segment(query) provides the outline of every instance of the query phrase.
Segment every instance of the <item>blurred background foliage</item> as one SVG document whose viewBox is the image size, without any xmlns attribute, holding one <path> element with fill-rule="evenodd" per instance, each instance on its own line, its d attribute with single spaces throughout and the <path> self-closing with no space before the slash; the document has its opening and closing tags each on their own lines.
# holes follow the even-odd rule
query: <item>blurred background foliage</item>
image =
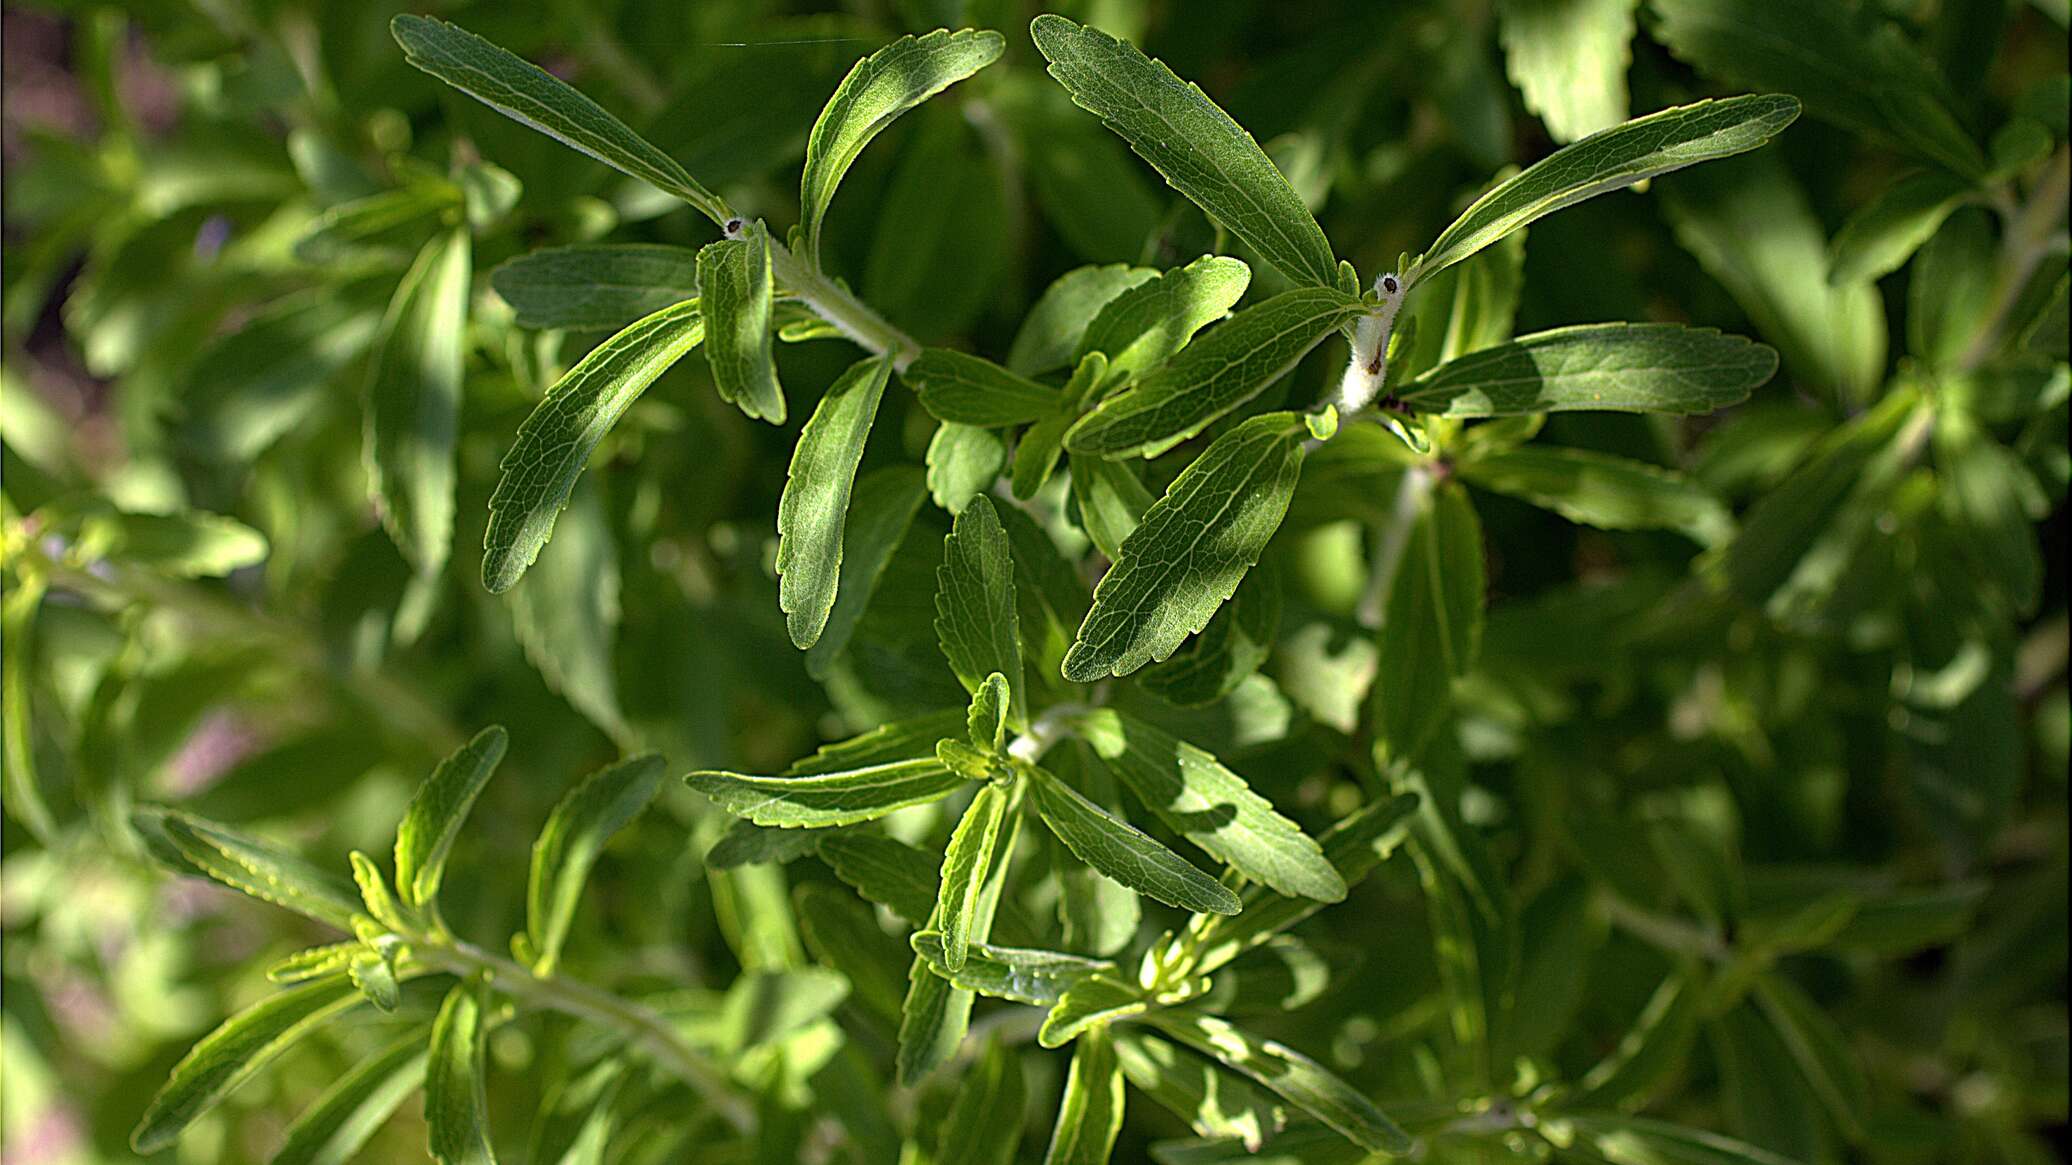
<svg viewBox="0 0 2072 1165">
<path fill-rule="evenodd" d="M 1745 533 L 1600 530 L 1478 487 L 1490 565 L 1487 642 L 1428 769 L 1485 849 L 1517 923 L 1507 1063 L 1469 1067 L 1457 943 L 1401 860 L 1302 932 L 1329 970 L 1257 1023 L 1380 1098 L 1456 1107 L 1587 1072 L 1641 1024 L 1652 1059 L 1611 1100 L 1810 1162 L 2049 1162 L 2063 1150 L 2067 1091 L 2065 2 L 2001 0 L 1411 0 L 1401 3 L 1061 0 L 1054 8 L 1136 42 L 1203 86 L 1263 143 L 1362 272 L 1388 270 L 1501 170 L 1629 115 L 1728 91 L 1793 92 L 1808 114 L 1770 149 L 1590 202 L 1530 228 L 1516 290 L 1518 331 L 1618 318 L 1718 325 L 1777 346 L 1784 370 L 1749 403 L 1712 418 L 1553 417 L 1543 439 L 1681 468 L 1735 512 Z M 132 1160 L 125 1137 L 170 1064 L 219 1017 L 266 994 L 265 963 L 319 937 L 307 923 L 150 866 L 128 825 L 131 805 L 165 802 L 288 841 L 326 867 L 383 847 L 418 777 L 484 723 L 510 726 L 511 754 L 458 845 L 445 901 L 456 930 L 495 933 L 523 909 L 512 861 L 572 779 L 625 750 L 657 748 L 673 767 L 775 771 L 821 741 L 962 698 L 929 629 L 944 514 L 928 505 L 825 684 L 787 643 L 770 564 L 791 434 L 743 419 L 683 360 L 618 425 L 526 585 L 494 598 L 477 582 L 487 495 L 519 419 L 597 336 L 521 331 L 487 273 L 536 246 L 593 240 L 703 243 L 710 229 L 685 208 L 475 104 L 407 66 L 387 31 L 396 4 L 276 0 L 9 3 L 4 16 L 5 866 L 4 1126 L 7 1165 Z M 1024 30 L 1034 10 L 1009 1 L 545 0 L 429 6 L 583 87 L 746 212 L 788 223 L 807 127 L 851 62 L 902 32 L 971 24 L 1007 34 L 1004 62 L 893 127 L 857 164 L 829 218 L 827 264 L 915 337 L 999 355 L 1049 280 L 1084 263 L 1178 264 L 1217 247 L 1216 230 L 1045 78 Z M 1343 441 L 1315 459 L 1274 555 L 1286 604 L 1262 675 L 1187 728 L 1315 833 L 1360 800 L 1373 775 L 1358 716 L 1376 661 L 1355 615 L 1367 579 L 1358 525 L 1388 503 L 1394 466 Z M 709 872 L 701 858 L 726 822 L 676 782 L 601 865 L 566 961 L 602 982 L 718 991 L 756 959 L 805 960 L 790 903 L 831 881 L 813 862 Z M 411 255 L 448 219 L 469 231 L 474 254 L 453 558 L 436 576 L 414 574 L 368 502 L 361 403 L 369 347 Z M 164 1159 L 264 1161 L 295 1111 L 384 1038 L 378 1023 L 322 1036 L 240 1091 Z M 492 1109 L 515 1145 L 573 1061 L 567 1028 L 535 1020 L 500 1029 L 491 1046 Z M 920 462 L 934 423 L 906 394 L 889 394 L 869 463 Z M 1025 1160 L 1038 1160 L 1063 1060 L 1031 1052 Z M 852 356 L 840 343 L 782 346 L 787 382 L 828 384 Z M 888 1021 L 856 999 L 840 1015 L 861 1072 L 887 1058 Z M 1117 1161 L 1190 1133 L 1158 1107 L 1133 1104 Z M 424 1130 L 407 1104 L 364 1159 L 420 1160 Z M 943 1119 L 952 1080 L 891 1101 L 897 1123 Z M 1337 371 L 1329 343 L 1276 392 L 1313 400 Z M 871 1163 L 862 1141 L 827 1135 L 811 1151 Z M 643 1125 L 670 1147 L 701 1124 Z"/>
</svg>

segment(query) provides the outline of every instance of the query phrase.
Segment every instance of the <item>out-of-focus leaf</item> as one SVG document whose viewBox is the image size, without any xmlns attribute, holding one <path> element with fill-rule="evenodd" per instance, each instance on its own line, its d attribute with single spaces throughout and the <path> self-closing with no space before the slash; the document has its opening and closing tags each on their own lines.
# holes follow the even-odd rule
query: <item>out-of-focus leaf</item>
<svg viewBox="0 0 2072 1165">
<path fill-rule="evenodd" d="M 345 1165 L 356 1158 L 365 1144 L 425 1079 L 427 1055 L 422 1034 L 413 1031 L 364 1061 L 333 1083 L 289 1126 L 283 1146 L 271 1160 L 271 1165 Z"/>
<path fill-rule="evenodd" d="M 1414 1140 L 1357 1090 L 1306 1056 L 1274 1041 L 1261 1039 L 1214 1017 L 1177 1009 L 1155 1012 L 1149 1019 L 1161 1032 L 1247 1076 L 1371 1152 L 1400 1156 L 1413 1150 Z"/>
<path fill-rule="evenodd" d="M 650 754 L 631 758 L 593 773 L 558 802 L 533 847 L 527 898 L 527 933 L 537 974 L 551 974 L 570 928 L 588 873 L 610 837 L 634 819 L 655 795 L 665 767 L 661 757 Z"/>
<path fill-rule="evenodd" d="M 1499 37 L 1505 53 L 1508 75 L 1557 141 L 1572 141 L 1625 122 L 1628 112 L 1625 71 L 1630 61 L 1638 0 L 1504 0 L 1497 7 Z"/>
<path fill-rule="evenodd" d="M 1106 1165 L 1121 1129 L 1124 1115 L 1123 1075 L 1111 1037 L 1103 1029 L 1086 1033 L 1077 1041 L 1059 1105 L 1058 1115 L 1044 1160 L 1045 1165 Z"/>
<path fill-rule="evenodd" d="M 518 322 L 524 327 L 584 330 L 615 330 L 697 296 L 696 251 L 687 248 L 652 244 L 589 244 L 538 249 L 503 263 L 490 274 L 491 287 L 514 309 Z"/>
<path fill-rule="evenodd" d="M 424 247 L 398 287 L 374 346 L 368 387 L 365 455 L 371 495 L 398 546 L 421 574 L 436 575 L 445 565 L 452 538 L 457 471 L 455 457 L 472 274 L 470 237 L 464 229 L 445 232 Z"/>
</svg>

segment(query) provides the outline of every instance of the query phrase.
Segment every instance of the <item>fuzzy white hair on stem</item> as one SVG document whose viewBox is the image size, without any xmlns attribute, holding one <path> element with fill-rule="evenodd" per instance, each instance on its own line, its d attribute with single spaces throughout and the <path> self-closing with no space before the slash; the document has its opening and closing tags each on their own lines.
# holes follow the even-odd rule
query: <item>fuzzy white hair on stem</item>
<svg viewBox="0 0 2072 1165">
<path fill-rule="evenodd" d="M 1377 307 L 1356 324 L 1349 361 L 1341 381 L 1336 404 L 1341 416 L 1355 413 L 1373 401 L 1386 379 L 1388 345 L 1395 319 L 1407 289 L 1403 281 L 1396 273 L 1386 273 L 1375 279 L 1374 290 L 1379 299 Z"/>
</svg>

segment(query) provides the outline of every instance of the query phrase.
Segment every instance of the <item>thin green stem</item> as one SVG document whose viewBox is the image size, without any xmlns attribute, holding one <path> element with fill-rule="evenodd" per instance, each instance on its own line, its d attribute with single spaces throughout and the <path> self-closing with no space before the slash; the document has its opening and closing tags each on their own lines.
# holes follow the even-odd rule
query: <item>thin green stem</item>
<svg viewBox="0 0 2072 1165">
<path fill-rule="evenodd" d="M 844 287 L 795 254 L 773 237 L 770 242 L 773 271 L 778 285 L 853 342 L 875 354 L 892 356 L 895 370 L 903 371 L 920 353 L 923 347 Z"/>
</svg>

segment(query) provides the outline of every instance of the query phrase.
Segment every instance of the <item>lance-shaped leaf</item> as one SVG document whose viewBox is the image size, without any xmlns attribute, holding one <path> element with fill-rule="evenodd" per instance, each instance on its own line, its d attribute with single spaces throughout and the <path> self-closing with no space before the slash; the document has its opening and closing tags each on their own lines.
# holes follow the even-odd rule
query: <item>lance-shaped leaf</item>
<svg viewBox="0 0 2072 1165">
<path fill-rule="evenodd" d="M 1043 1165 L 1107 1165 L 1124 1117 L 1123 1075 L 1112 1038 L 1103 1030 L 1088 1033 L 1077 1042 L 1064 1087 L 1057 1118 Z"/>
<path fill-rule="evenodd" d="M 1707 489 L 1680 474 L 1650 464 L 1588 450 L 1531 445 L 1459 462 L 1461 476 L 1476 486 L 1524 499 L 1580 523 L 1606 529 L 1668 529 L 1680 531 L 1706 547 L 1719 544 L 1732 535 L 1734 521 L 1724 504 Z"/>
<path fill-rule="evenodd" d="M 1394 570 L 1381 629 L 1377 674 L 1370 696 L 1374 706 L 1376 747 L 1393 758 L 1414 759 L 1450 712 L 1452 683 L 1467 673 L 1478 653 L 1482 622 L 1485 576 L 1480 523 L 1464 488 L 1448 482 L 1429 493 L 1415 517 Z"/>
<path fill-rule="evenodd" d="M 785 776 L 830 774 L 897 761 L 934 757 L 938 741 L 955 736 L 967 724 L 964 710 L 946 709 L 939 711 L 888 723 L 853 737 L 823 745 L 812 754 L 792 764 L 785 772 Z"/>
<path fill-rule="evenodd" d="M 490 516 L 484 543 L 483 582 L 493 594 L 510 589 L 536 559 L 596 445 L 645 389 L 704 337 L 704 325 L 697 301 L 670 306 L 634 323 L 595 348 L 558 381 L 519 428 L 516 441 L 501 463 L 502 474 L 490 500 Z"/>
<path fill-rule="evenodd" d="M 1833 240 L 1827 281 L 1834 286 L 1879 279 L 1904 265 L 1936 232 L 1972 189 L 1969 183 L 1942 171 L 1925 171 L 1900 180 L 1850 216 Z"/>
<path fill-rule="evenodd" d="M 1003 947 L 982 943 L 970 943 L 962 966 L 949 967 L 945 938 L 940 931 L 922 930 L 909 938 L 914 951 L 958 986 L 989 996 L 1048 1008 L 1058 1002 L 1073 985 L 1093 972 L 1114 969 L 1112 962 L 1054 951 Z"/>
<path fill-rule="evenodd" d="M 989 675 L 973 695 L 967 714 L 967 727 L 969 739 L 974 747 L 986 752 L 998 753 L 1004 750 L 1008 707 L 1010 696 L 1007 682 L 1004 676 L 997 672 Z"/>
<path fill-rule="evenodd" d="M 370 362 L 364 452 L 372 497 L 393 540 L 420 574 L 436 575 L 446 563 L 452 538 L 456 471 L 455 454 L 472 272 L 468 231 L 458 228 L 442 234 L 423 248 L 397 288 L 379 332 Z"/>
<path fill-rule="evenodd" d="M 780 606 L 787 616 L 787 627 L 794 645 L 804 650 L 819 640 L 834 607 L 844 548 L 844 534 L 856 472 L 892 368 L 889 355 L 857 361 L 830 387 L 805 425 L 796 446 L 778 512 L 779 546 L 775 565 L 780 577 Z"/>
<path fill-rule="evenodd" d="M 1400 1156 L 1413 1151 L 1416 1142 L 1358 1091 L 1309 1058 L 1276 1042 L 1256 1037 L 1217 1018 L 1178 1008 L 1153 1012 L 1149 1020 L 1172 1038 L 1241 1072 L 1371 1152 Z"/>
<path fill-rule="evenodd" d="M 533 847 L 528 885 L 527 933 L 536 973 L 550 975 L 572 922 L 589 871 L 610 837 L 635 817 L 655 795 L 664 769 L 661 757 L 651 754 L 631 758 L 593 773 L 559 801 Z"/>
<path fill-rule="evenodd" d="M 155 855 L 173 867 L 210 878 L 255 898 L 278 905 L 343 930 L 352 930 L 351 918 L 362 909 L 359 897 L 350 885 L 294 856 L 251 837 L 200 818 L 173 810 L 143 809 L 132 816 L 135 826 Z"/>
<path fill-rule="evenodd" d="M 1877 28 L 1881 20 L 1865 11 L 1841 4 L 1774 4 L 1753 0 L 1659 0 L 1653 7 L 1659 19 L 1655 27 L 1662 44 L 1705 73 L 1753 87 L 1791 92 L 1816 116 L 1893 141 L 1959 175 L 1975 179 L 1987 169 L 1985 159 L 1957 116 L 1958 102 L 1936 68 L 1897 27 Z"/>
<path fill-rule="evenodd" d="M 1207 974 L 1244 952 L 1316 913 L 1324 905 L 1317 900 L 1285 897 L 1259 887 L 1248 887 L 1243 894 L 1244 910 L 1234 917 L 1207 917 L 1198 919 L 1193 929 L 1198 973 Z M 1386 858 L 1408 832 L 1408 825 L 1421 800 L 1416 794 L 1407 793 L 1372 801 L 1325 832 L 1319 842 L 1324 855 L 1348 887 L 1356 885 Z"/>
<path fill-rule="evenodd" d="M 1403 386 L 1397 397 L 1413 411 L 1456 417 L 1483 417 L 1584 410 L 1694 414 L 1709 412 L 1741 401 L 1773 375 L 1779 362 L 1775 350 L 1742 337 L 1674 324 L 1602 324 L 1573 326 L 1537 333 L 1449 361 Z"/>
<path fill-rule="evenodd" d="M 1061 1047 L 1094 1028 L 1115 1024 L 1119 1020 L 1146 1012 L 1151 1006 L 1151 1001 L 1143 990 L 1115 975 L 1095 972 L 1074 983 L 1052 1008 L 1038 1034 L 1039 1045 L 1049 1048 Z"/>
<path fill-rule="evenodd" d="M 858 477 L 850 495 L 836 597 L 821 634 L 805 655 L 807 674 L 824 681 L 868 608 L 879 581 L 920 506 L 927 487 L 922 474 L 907 466 L 887 466 Z"/>
<path fill-rule="evenodd" d="M 942 939 L 942 961 L 946 971 L 953 973 L 963 968 L 972 940 L 972 928 L 987 879 L 991 873 L 1004 821 L 1013 796 L 1000 784 L 988 784 L 982 788 L 957 825 L 945 850 L 935 921 Z"/>
<path fill-rule="evenodd" d="M 928 412 L 946 422 L 992 428 L 1023 424 L 1055 412 L 1062 401 L 1058 391 L 1035 382 L 980 357 L 942 348 L 926 348 L 902 374 L 903 381 L 918 394 Z"/>
<path fill-rule="evenodd" d="M 708 335 L 706 353 L 719 394 L 752 418 L 782 425 L 788 411 L 774 361 L 774 291 L 769 238 L 764 226 L 758 221 L 745 227 L 739 236 L 710 243 L 698 253 L 697 272 Z"/>
<path fill-rule="evenodd" d="M 1024 769 L 1026 785 L 1038 814 L 1073 854 L 1109 878 L 1167 904 L 1200 913 L 1236 914 L 1241 902 L 1232 891 L 1132 825 L 1112 815 L 1046 771 L 1032 766 Z"/>
<path fill-rule="evenodd" d="M 809 776 L 752 776 L 716 771 L 699 771 L 685 777 L 690 786 L 730 812 L 761 825 L 785 828 L 822 828 L 847 825 L 875 819 L 900 808 L 941 799 L 966 782 L 964 777 L 952 772 L 931 756 Z"/>
<path fill-rule="evenodd" d="M 365 1144 L 409 1095 L 415 1092 L 425 1077 L 427 1055 L 422 1034 L 413 1030 L 333 1083 L 289 1126 L 283 1146 L 271 1159 L 270 1165 L 345 1165 L 355 1159 Z"/>
<path fill-rule="evenodd" d="M 1577 1142 L 1599 1157 L 1616 1165 L 1685 1165 L 1798 1165 L 1794 1160 L 1749 1143 L 1704 1130 L 1652 1119 L 1595 1113 L 1562 1118 L 1565 1125 L 1572 1130 Z"/>
<path fill-rule="evenodd" d="M 291 250 L 298 261 L 315 266 L 372 258 L 404 262 L 409 250 L 397 244 L 415 243 L 432 224 L 434 217 L 457 206 L 462 200 L 461 188 L 445 179 L 410 174 L 404 185 L 333 205 L 317 216 L 294 242 Z"/>
<path fill-rule="evenodd" d="M 935 627 L 944 654 L 965 690 L 975 693 L 988 676 L 997 671 L 1007 678 L 1011 696 L 1010 724 L 1018 729 L 1027 724 L 1014 570 L 1007 536 L 990 499 L 980 495 L 959 514 L 945 542 L 944 563 L 938 568 Z"/>
<path fill-rule="evenodd" d="M 476 981 L 463 981 L 450 989 L 432 1026 L 425 1082 L 425 1113 L 431 1156 L 442 1165 L 484 1165 L 495 1160 L 489 1140 L 484 1068 L 485 1026 L 484 1019 L 485 987 Z"/>
<path fill-rule="evenodd" d="M 512 630 L 526 657 L 551 689 L 615 740 L 628 737 L 619 701 L 614 651 L 620 615 L 620 557 L 602 487 L 594 480 L 577 484 L 557 523 L 557 536 L 532 565 L 527 586 L 514 592 L 509 603 Z"/>
<path fill-rule="evenodd" d="M 1033 376 L 1073 365 L 1085 332 L 1099 312 L 1120 293 L 1160 275 L 1156 270 L 1122 264 L 1079 267 L 1055 279 L 1025 315 L 1010 346 L 1006 367 L 1022 376 Z"/>
<path fill-rule="evenodd" d="M 1753 995 L 1817 1097 L 1840 1127 L 1856 1138 L 1863 1133 L 1862 1117 L 1872 1108 L 1867 1080 L 1845 1033 L 1800 987 L 1773 972 L 1757 978 Z"/>
<path fill-rule="evenodd" d="M 1612 1106 L 1637 1109 L 1649 1102 L 1682 1064 L 1700 1022 L 1704 991 L 1686 975 L 1678 974 L 1664 980 L 1616 1047 L 1582 1076 L 1573 1097 L 1578 1106 Z"/>
<path fill-rule="evenodd" d="M 1209 1058 L 1180 1047 L 1144 1029 L 1126 1026 L 1112 1030 L 1119 1063 L 1129 1083 L 1170 1111 L 1205 1138 L 1234 1138 L 1255 1154 L 1268 1134 L 1278 1131 L 1283 1122 L 1279 1101 L 1246 1078 L 1226 1071 Z"/>
<path fill-rule="evenodd" d="M 1534 220 L 1588 198 L 1691 165 L 1756 149 L 1795 120 L 1801 107 L 1794 97 L 1758 94 L 1700 102 L 1663 111 L 1593 134 L 1546 157 L 1490 190 L 1444 231 L 1405 277 L 1412 284 L 1464 259 Z"/>
<path fill-rule="evenodd" d="M 817 264 L 822 221 L 836 189 L 851 164 L 870 141 L 900 116 L 1000 57 L 1005 41 L 997 32 L 966 29 L 957 31 L 938 30 L 919 37 L 907 36 L 858 61 L 837 88 L 816 121 L 809 137 L 800 197 L 801 225 L 807 258 Z"/>
<path fill-rule="evenodd" d="M 937 900 L 939 863 L 921 849 L 881 834 L 859 831 L 843 831 L 820 836 L 817 852 L 840 879 L 865 898 L 888 908 L 918 928 L 927 924 Z"/>
<path fill-rule="evenodd" d="M 509 116 L 619 170 L 683 200 L 718 224 L 730 217 L 725 204 L 686 173 L 680 165 L 589 98 L 556 77 L 484 39 L 454 25 L 424 16 L 400 15 L 391 22 L 390 29 L 411 64 Z"/>
<path fill-rule="evenodd" d="M 956 986 L 932 969 L 925 958 L 916 955 L 910 965 L 908 994 L 902 1005 L 896 1064 L 899 1082 L 910 1086 L 954 1056 L 969 1026 L 970 1012 L 975 999 L 973 991 Z M 1020 813 L 1008 815 L 993 869 L 975 906 L 971 927 L 974 942 L 988 940 L 1006 880 L 1006 873 L 1019 832 Z"/>
<path fill-rule="evenodd" d="M 538 249 L 499 265 L 489 276 L 493 289 L 512 307 L 520 326 L 546 329 L 613 330 L 697 295 L 696 251 L 690 248 L 647 244 L 590 244 Z"/>
<path fill-rule="evenodd" d="M 1241 259 L 1205 256 L 1124 291 L 1108 302 L 1088 326 L 1075 352 L 1075 361 L 1096 350 L 1107 355 L 1109 374 L 1133 377 L 1159 365 L 1181 350 L 1199 329 L 1224 317 L 1243 295 L 1250 283 L 1250 269 Z"/>
<path fill-rule="evenodd" d="M 1094 601 L 1061 668 L 1066 679 L 1084 683 L 1110 675 L 1127 675 L 1149 662 L 1168 658 L 1186 637 L 1201 630 L 1259 557 L 1284 518 L 1299 475 L 1307 427 L 1299 414 L 1283 412 L 1248 419 L 1217 438 L 1174 482 L 1123 543 L 1121 556 L 1097 587 Z"/>
<path fill-rule="evenodd" d="M 405 905 L 416 907 L 429 903 L 436 897 L 447 855 L 474 802 L 506 751 L 508 737 L 502 726 L 490 726 L 443 761 L 418 788 L 397 831 L 394 854 L 398 893 Z"/>
<path fill-rule="evenodd" d="M 929 494 L 937 506 L 954 515 L 961 514 L 972 499 L 991 487 L 1008 462 L 1008 435 L 1005 431 L 946 422 L 938 427 L 926 451 L 926 482 Z"/>
<path fill-rule="evenodd" d="M 1165 64 L 1147 57 L 1135 47 L 1060 16 L 1045 14 L 1033 19 L 1030 36 L 1050 63 L 1049 71 L 1081 107 L 1095 113 L 1180 192 L 1293 281 L 1338 287 L 1337 261 L 1328 240 L 1296 191 L 1253 138 L 1194 84 L 1180 80 Z"/>
<path fill-rule="evenodd" d="M 996 1036 L 957 1087 L 955 1100 L 941 1126 L 934 1156 L 928 1159 L 936 1165 L 1012 1165 L 1018 1148 L 1027 1093 L 1022 1080 L 1020 1053 Z"/>
<path fill-rule="evenodd" d="M 1076 454 L 1110 457 L 1155 456 L 1204 430 L 1210 423 L 1258 395 L 1287 372 L 1329 334 L 1368 311 L 1358 298 L 1327 287 L 1292 290 L 1236 314 L 1165 362 L 1140 376 L 1134 386 L 1104 401 L 1068 432 L 1065 446 Z"/>
<path fill-rule="evenodd" d="M 1501 0 L 1497 6 L 1498 28 L 1508 73 L 1530 109 L 1539 115 L 1556 141 L 1569 142 L 1625 121 L 1629 107 L 1625 72 L 1630 62 L 1638 0 Z"/>
<path fill-rule="evenodd" d="M 1073 733 L 1086 741 L 1114 775 L 1167 826 L 1239 872 L 1286 895 L 1336 902 L 1344 898 L 1347 886 L 1314 841 L 1208 752 L 1121 712 L 1106 708 L 1087 711 L 1071 720 Z"/>
<path fill-rule="evenodd" d="M 139 1153 L 152 1153 L 171 1144 L 187 1126 L 303 1036 L 361 1002 L 362 996 L 345 975 L 336 975 L 277 993 L 232 1017 L 200 1041 L 174 1067 L 167 1082 L 150 1103 L 130 1139 Z"/>
</svg>

